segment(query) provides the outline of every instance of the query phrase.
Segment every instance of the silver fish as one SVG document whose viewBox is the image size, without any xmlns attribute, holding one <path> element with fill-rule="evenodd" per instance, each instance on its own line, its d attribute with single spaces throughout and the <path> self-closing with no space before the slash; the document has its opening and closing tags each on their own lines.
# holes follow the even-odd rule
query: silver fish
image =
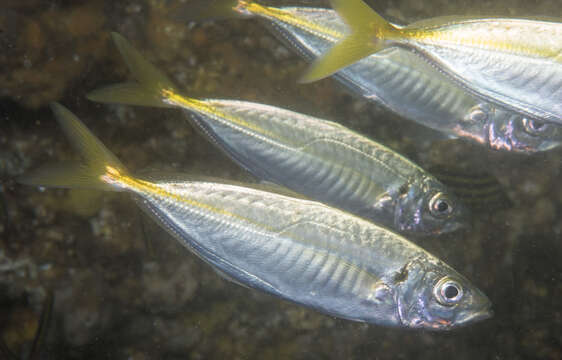
<svg viewBox="0 0 562 360">
<path fill-rule="evenodd" d="M 353 92 L 365 98 L 381 104 L 403 117 L 453 137 L 465 138 L 487 146 L 491 149 L 524 153 L 532 153 L 551 149 L 562 145 L 562 126 L 530 117 L 527 113 L 509 109 L 472 94 L 426 59 L 419 54 L 403 47 L 390 47 L 382 50 L 338 71 L 333 76 Z M 298 7 L 284 7 L 280 8 L 263 6 L 249 1 L 239 1 L 234 10 L 243 15 L 257 17 L 264 20 L 278 37 L 309 61 L 314 60 L 326 52 L 348 33 L 349 29 L 333 9 Z"/>
<path fill-rule="evenodd" d="M 453 80 L 458 82 L 468 90 L 488 101 L 493 102 L 536 119 L 562 124 L 562 23 L 551 19 L 478 18 L 447 16 L 415 22 L 406 26 L 391 24 L 375 12 L 361 0 L 331 0 L 332 5 L 352 29 L 350 33 L 316 61 L 304 77 L 303 81 L 313 81 L 326 76 L 364 57 L 388 47 L 403 46 L 422 54 Z"/>
<path fill-rule="evenodd" d="M 263 291 L 325 313 L 347 319 L 388 326 L 445 330 L 482 320 L 492 315 L 491 304 L 487 297 L 464 277 L 443 262 L 399 235 L 355 216 L 319 203 L 240 186 L 201 181 L 151 180 L 131 176 L 121 163 L 69 110 L 55 103 L 53 109 L 62 128 L 73 145 L 82 155 L 84 163 L 42 168 L 19 180 L 28 184 L 62 187 L 86 187 L 130 193 L 140 207 L 186 247 L 228 279 L 245 286 Z"/>
<path fill-rule="evenodd" d="M 88 98 L 95 101 L 143 105 L 177 107 L 187 110 L 196 125 L 218 146 L 249 171 L 260 179 L 281 185 L 310 198 L 327 203 L 392 228 L 402 233 L 433 234 L 453 231 L 467 224 L 467 209 L 432 176 L 410 161 L 391 150 L 338 124 L 267 105 L 240 101 L 211 99 L 197 100 L 179 94 L 169 80 L 149 63 L 121 36 L 114 34 L 114 40 L 138 83 L 118 84 L 89 93 Z"/>
</svg>

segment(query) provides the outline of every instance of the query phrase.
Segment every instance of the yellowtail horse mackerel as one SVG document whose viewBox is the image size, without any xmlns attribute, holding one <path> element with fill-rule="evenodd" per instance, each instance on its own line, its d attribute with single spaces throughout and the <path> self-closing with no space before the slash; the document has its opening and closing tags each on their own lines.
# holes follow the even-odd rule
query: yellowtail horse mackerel
<svg viewBox="0 0 562 360">
<path fill-rule="evenodd" d="M 402 47 L 391 47 L 364 58 L 334 74 L 334 78 L 342 83 L 355 94 L 384 105 L 399 115 L 452 137 L 467 139 L 497 150 L 529 154 L 554 148 L 562 145 L 562 125 L 533 119 L 524 114 L 507 109 L 473 95 L 417 53 Z M 212 12 L 220 16 L 239 15 L 263 20 L 273 33 L 307 60 L 312 61 L 326 52 L 348 33 L 349 29 L 333 9 L 306 7 L 269 7 L 249 1 L 235 0 L 222 0 L 213 2 L 213 9 L 203 5 L 195 6 L 199 3 L 195 0 L 187 3 L 175 11 L 177 17 L 212 16 Z M 204 0 L 206 6 L 209 0 Z"/>
<path fill-rule="evenodd" d="M 351 28 L 351 33 L 315 62 L 302 80 L 308 82 L 323 78 L 369 55 L 388 47 L 403 46 L 412 49 L 436 64 L 441 70 L 468 90 L 488 101 L 496 103 L 540 120 L 562 123 L 562 22 L 532 19 L 444 17 L 416 22 L 404 27 L 392 24 L 386 21 L 361 0 L 331 0 L 331 4 Z"/>
<path fill-rule="evenodd" d="M 355 216 L 319 203 L 246 187 L 212 182 L 169 179 L 151 180 L 132 176 L 121 163 L 69 110 L 55 103 L 52 107 L 58 121 L 71 143 L 82 154 L 83 162 L 62 166 L 40 168 L 19 181 L 28 184 L 58 187 L 83 187 L 130 193 L 138 205 L 182 244 L 230 280 L 342 318 L 389 326 L 445 330 L 491 317 L 491 304 L 487 297 L 464 277 L 438 259 L 399 235 Z"/>
<path fill-rule="evenodd" d="M 114 34 L 114 41 L 138 82 L 119 84 L 95 91 L 88 95 L 89 99 L 103 102 L 172 107 L 178 107 L 187 111 L 195 123 L 213 142 L 249 171 L 260 179 L 281 185 L 315 200 L 324 202 L 404 233 L 433 234 L 453 231 L 466 224 L 468 210 L 451 195 L 439 181 L 419 167 L 395 152 L 338 124 L 270 106 L 248 102 L 211 99 L 197 100 L 179 94 L 169 80 L 149 63 L 121 36 Z"/>
</svg>

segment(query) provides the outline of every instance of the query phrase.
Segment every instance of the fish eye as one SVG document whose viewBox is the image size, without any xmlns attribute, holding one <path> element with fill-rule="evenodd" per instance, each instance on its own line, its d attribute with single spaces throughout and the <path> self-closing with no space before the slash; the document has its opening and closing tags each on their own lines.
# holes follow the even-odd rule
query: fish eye
<svg viewBox="0 0 562 360">
<path fill-rule="evenodd" d="M 463 295 L 463 290 L 461 285 L 457 282 L 447 277 L 445 277 L 438 282 L 434 288 L 434 294 L 438 302 L 444 305 L 449 306 L 453 305 L 457 303 L 462 299 Z"/>
<path fill-rule="evenodd" d="M 534 134 L 545 131 L 547 128 L 547 123 L 536 120 L 524 118 L 523 120 L 522 120 L 525 131 L 531 134 Z"/>
<path fill-rule="evenodd" d="M 450 216 L 452 213 L 454 208 L 453 203 L 444 193 L 438 193 L 432 197 L 429 202 L 429 209 L 432 215 L 436 216 L 441 218 Z"/>
</svg>

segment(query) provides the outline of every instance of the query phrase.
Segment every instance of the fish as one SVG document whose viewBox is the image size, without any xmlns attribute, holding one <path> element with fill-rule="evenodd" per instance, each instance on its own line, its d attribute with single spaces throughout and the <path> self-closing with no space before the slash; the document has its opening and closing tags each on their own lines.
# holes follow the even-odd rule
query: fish
<svg viewBox="0 0 562 360">
<path fill-rule="evenodd" d="M 18 179 L 20 183 L 36 186 L 71 188 L 78 187 L 129 193 L 140 208 L 172 235 L 175 239 L 226 278 L 249 288 L 256 289 L 336 317 L 384 326 L 439 330 L 449 330 L 491 317 L 493 313 L 490 300 L 467 279 L 442 261 L 400 235 L 356 216 L 317 202 L 233 184 L 190 180 L 186 173 L 182 181 L 179 175 L 170 180 L 157 175 L 134 176 L 72 112 L 58 103 L 50 105 L 58 122 L 71 144 L 81 156 L 81 161 L 43 166 Z"/>
<path fill-rule="evenodd" d="M 344 86 L 352 93 L 370 101 L 384 106 L 402 117 L 432 129 L 451 139 L 463 139 L 483 145 L 493 150 L 529 154 L 553 149 L 562 145 L 562 125 L 528 117 L 525 113 L 517 112 L 477 97 L 449 77 L 420 55 L 403 47 L 389 47 L 356 62 L 334 73 L 332 77 Z M 171 17 L 179 21 L 201 21 L 210 19 L 237 18 L 257 18 L 263 21 L 274 35 L 308 61 L 313 61 L 331 48 L 349 32 L 348 27 L 333 9 L 306 7 L 272 7 L 258 4 L 252 1 L 234 0 L 216 0 L 209 5 L 208 0 L 195 0 L 174 8 Z"/>
<path fill-rule="evenodd" d="M 449 77 L 420 55 L 403 47 L 389 47 L 356 62 L 336 72 L 333 77 L 353 93 L 375 103 L 381 104 L 402 117 L 440 132 L 450 138 L 462 138 L 488 147 L 493 150 L 530 154 L 555 148 L 562 144 L 562 125 L 531 118 L 526 114 L 514 111 L 477 97 Z M 309 62 L 315 60 L 346 36 L 350 29 L 334 10 L 308 7 L 269 7 L 249 1 L 228 0 L 222 2 L 222 8 L 216 2 L 214 12 L 226 17 L 228 11 L 235 12 L 240 18 L 249 17 L 262 19 L 277 37 Z M 189 2 L 178 13 L 198 14 L 198 18 L 210 15 L 208 10 L 203 14 Z"/>
<path fill-rule="evenodd" d="M 451 232 L 469 225 L 469 210 L 436 179 L 420 167 L 396 152 L 339 124 L 275 107 L 257 103 L 233 100 L 207 99 L 198 100 L 181 94 L 166 76 L 147 61 L 121 35 L 113 34 L 114 41 L 137 81 L 114 85 L 93 91 L 87 95 L 88 99 L 97 102 L 180 108 L 186 112 L 194 125 L 209 139 L 240 165 L 262 181 L 277 184 L 310 198 L 342 209 L 406 234 L 427 235 Z"/>
<path fill-rule="evenodd" d="M 310 68 L 303 76 L 302 81 L 309 82 L 321 79 L 369 55 L 389 47 L 400 46 L 416 52 L 436 66 L 451 79 L 479 97 L 523 114 L 533 119 L 562 124 L 562 23 L 553 19 L 509 18 L 496 17 L 484 18 L 456 17 L 452 16 L 431 18 L 402 26 L 388 22 L 361 0 L 331 0 L 332 6 L 351 28 L 350 33 L 314 62 Z"/>
</svg>

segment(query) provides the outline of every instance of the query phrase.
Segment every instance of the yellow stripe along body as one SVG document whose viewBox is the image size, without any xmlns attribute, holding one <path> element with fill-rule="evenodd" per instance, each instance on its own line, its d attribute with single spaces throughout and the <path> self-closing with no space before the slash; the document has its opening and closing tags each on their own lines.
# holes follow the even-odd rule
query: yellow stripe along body
<svg viewBox="0 0 562 360">
<path fill-rule="evenodd" d="M 547 150 L 562 144 L 562 127 L 555 124 L 549 124 L 539 131 L 530 131 L 524 122 L 529 121 L 527 110 L 517 111 L 508 106 L 496 105 L 495 100 L 480 96 L 438 68 L 420 54 L 402 46 L 384 49 L 337 72 L 333 77 L 358 95 L 384 105 L 401 116 L 450 136 L 465 138 L 498 150 L 528 153 Z M 315 59 L 348 34 L 348 28 L 332 9 L 294 7 L 272 8 L 249 3 L 244 12 L 260 18 L 271 28 L 273 33 L 307 60 Z M 410 25 L 416 29 L 403 29 L 402 37 L 433 39 L 435 43 L 439 38 L 453 40 L 461 35 L 447 34 L 433 29 L 431 23 L 418 23 Z M 490 39 L 486 46 L 493 46 Z M 477 46 L 479 42 L 473 42 L 471 46 Z"/>
<path fill-rule="evenodd" d="M 485 100 L 524 114 L 530 117 L 562 124 L 562 22 L 498 18 L 462 20 L 441 23 L 438 17 L 430 21 L 415 23 L 398 31 L 390 40 L 413 47 L 433 62 L 452 79 L 458 82 L 469 91 Z"/>
<path fill-rule="evenodd" d="M 414 163 L 392 150 L 338 124 L 276 107 L 250 102 L 212 99 L 200 100 L 190 99 L 168 89 L 162 93 L 167 104 L 178 106 L 188 111 L 197 126 L 217 145 L 241 165 L 260 179 L 281 185 L 312 199 L 318 200 L 369 219 L 401 232 L 436 233 L 452 231 L 465 224 L 467 212 L 460 203 L 456 202 L 453 215 L 447 218 L 432 218 L 428 203 L 435 193 L 448 193 L 442 184 Z"/>
<path fill-rule="evenodd" d="M 406 326 L 401 321 L 396 298 L 401 283 L 396 283 L 396 275 L 411 263 L 422 262 L 429 266 L 436 266 L 461 278 L 456 272 L 420 248 L 398 235 L 354 216 L 319 203 L 235 185 L 196 181 L 152 181 L 139 179 L 123 174 L 112 168 L 107 168 L 103 181 L 134 193 L 138 204 L 184 245 L 221 272 L 240 283 L 316 309 L 323 312 L 349 319 L 393 326 Z"/>
<path fill-rule="evenodd" d="M 82 158 L 82 162 L 40 167 L 17 180 L 25 184 L 59 187 L 77 187 L 129 192 L 141 208 L 167 230 L 181 243 L 228 278 L 237 282 L 340 317 L 386 325 L 419 327 L 424 326 L 446 328 L 475 319 L 489 316 L 489 300 L 460 275 L 434 257 L 395 233 L 354 216 L 322 204 L 244 186 L 205 181 L 161 179 L 139 178 L 131 176 L 123 165 L 88 129 L 75 115 L 58 103 L 51 106 L 63 131 Z M 434 284 L 443 276 L 450 276 L 460 282 L 469 298 L 459 308 L 463 313 L 459 319 L 458 309 L 438 309 L 439 314 L 428 314 L 425 304 L 422 309 L 412 308 L 421 301 L 431 304 Z M 475 305 L 470 294 L 477 296 Z"/>
</svg>

